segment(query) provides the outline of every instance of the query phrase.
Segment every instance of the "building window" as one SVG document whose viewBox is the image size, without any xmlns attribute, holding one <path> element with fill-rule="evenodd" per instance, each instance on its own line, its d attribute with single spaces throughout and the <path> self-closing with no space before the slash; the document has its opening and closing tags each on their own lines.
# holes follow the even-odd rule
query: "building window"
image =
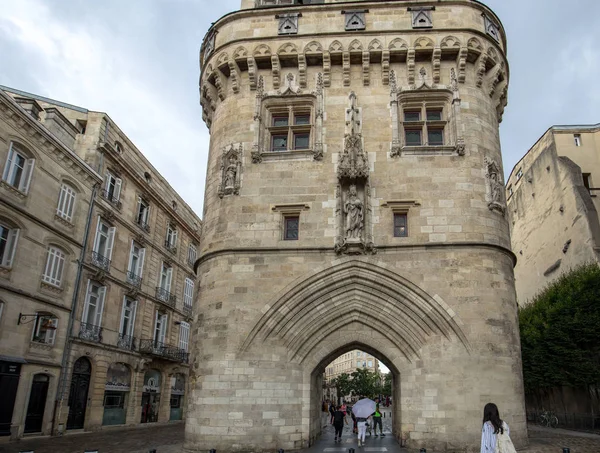
<svg viewBox="0 0 600 453">
<path fill-rule="evenodd" d="M 189 342 L 190 324 L 184 321 L 180 322 L 179 343 L 179 348 L 184 351 L 188 353 Z"/>
<path fill-rule="evenodd" d="M 193 244 L 189 244 L 188 249 L 188 261 L 187 261 L 190 266 L 194 266 L 195 263 L 197 258 L 197 249 L 195 245 Z"/>
<path fill-rule="evenodd" d="M 53 246 L 48 247 L 46 264 L 42 278 L 44 282 L 57 287 L 61 286 L 63 276 L 66 254 L 60 249 Z"/>
<path fill-rule="evenodd" d="M 407 217 L 407 213 L 393 213 L 394 231 L 394 237 L 407 237 L 408 235 Z"/>
<path fill-rule="evenodd" d="M 582 144 L 581 134 L 574 134 L 574 138 L 575 146 L 580 147 Z"/>
<path fill-rule="evenodd" d="M 512 185 L 508 187 L 508 197 L 510 198 L 513 194 L 513 190 Z"/>
<path fill-rule="evenodd" d="M 84 334 L 82 338 L 100 341 L 100 328 L 102 321 L 103 310 L 106 292 L 106 287 L 92 281 L 88 281 L 88 285 L 86 293 L 86 298 L 83 311 L 81 331 Z M 81 332 L 80 337 L 82 337 Z"/>
<path fill-rule="evenodd" d="M 372 361 L 368 361 L 368 367 L 372 367 L 373 365 Z"/>
<path fill-rule="evenodd" d="M 45 313 L 38 313 L 37 315 L 32 337 L 33 342 L 41 343 L 50 345 L 54 344 L 56 332 L 58 324 L 58 319 L 53 315 Z"/>
<path fill-rule="evenodd" d="M 444 117 L 443 107 L 432 103 L 424 103 L 419 106 L 407 106 L 403 112 L 403 123 L 405 143 L 406 146 L 441 146 L 445 145 L 444 132 L 447 122 Z"/>
<path fill-rule="evenodd" d="M 194 288 L 194 282 L 191 278 L 187 278 L 185 279 L 184 288 L 184 306 L 187 306 L 188 308 L 192 308 L 193 304 Z"/>
<path fill-rule="evenodd" d="M 145 254 L 145 248 L 141 247 L 139 244 L 132 240 L 128 267 L 128 271 L 127 278 L 130 283 L 140 287 L 142 278 Z"/>
<path fill-rule="evenodd" d="M 299 240 L 299 215 L 292 215 L 290 216 L 284 216 L 284 240 Z"/>
<path fill-rule="evenodd" d="M 18 228 L 12 228 L 6 224 L 0 223 L 0 266 L 7 268 L 12 267 L 19 235 L 20 231 Z"/>
<path fill-rule="evenodd" d="M 105 199 L 114 204 L 118 204 L 120 200 L 120 195 L 122 184 L 122 179 L 117 177 L 108 170 L 105 177 L 105 186 L 102 194 Z"/>
<path fill-rule="evenodd" d="M 166 236 L 165 241 L 165 246 L 168 250 L 173 251 L 177 250 L 176 249 L 177 235 L 177 231 L 175 227 L 170 223 L 167 226 Z"/>
<path fill-rule="evenodd" d="M 11 142 L 7 159 L 3 174 L 3 181 L 24 194 L 28 193 L 29 188 L 32 176 L 35 159 L 29 158 L 27 153 L 20 147 L 14 143 Z"/>
<path fill-rule="evenodd" d="M 270 150 L 275 152 L 301 150 L 307 150 L 311 149 L 311 110 L 309 105 L 297 105 L 299 106 L 273 107 L 269 109 L 270 119 L 270 125 L 268 129 L 270 140 Z"/>
<path fill-rule="evenodd" d="M 157 311 L 155 321 L 155 326 L 153 340 L 156 343 L 164 344 L 165 343 L 168 315 L 164 313 Z"/>
<path fill-rule="evenodd" d="M 56 215 L 68 222 L 72 221 L 73 217 L 76 195 L 75 191 L 72 187 L 67 184 L 63 183 L 60 191 L 58 205 Z"/>
<path fill-rule="evenodd" d="M 523 175 L 523 173 L 522 169 L 519 169 L 516 175 L 517 179 L 517 181 L 521 179 Z"/>
<path fill-rule="evenodd" d="M 102 269 L 107 271 L 110 269 L 110 265 L 114 240 L 116 229 L 116 227 L 111 227 L 99 217 L 98 220 L 95 240 L 92 255 L 92 263 Z"/>
<path fill-rule="evenodd" d="M 149 231 L 149 216 L 150 208 L 149 203 L 142 198 L 138 196 L 138 201 L 136 219 L 136 223 L 140 226 L 147 231 Z"/>
<path fill-rule="evenodd" d="M 137 305 L 137 301 L 126 297 L 124 299 L 121 317 L 119 333 L 119 346 L 124 347 L 127 349 L 132 349 L 133 343 L 134 329 Z"/>
<path fill-rule="evenodd" d="M 173 268 L 167 264 L 163 262 L 160 277 L 160 288 L 166 292 L 170 292 L 171 286 Z"/>
</svg>

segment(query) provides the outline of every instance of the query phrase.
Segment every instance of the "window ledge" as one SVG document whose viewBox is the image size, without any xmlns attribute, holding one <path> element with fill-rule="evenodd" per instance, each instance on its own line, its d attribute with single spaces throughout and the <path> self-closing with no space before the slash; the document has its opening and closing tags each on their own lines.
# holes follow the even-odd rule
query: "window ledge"
<svg viewBox="0 0 600 453">
<path fill-rule="evenodd" d="M 30 347 L 33 348 L 39 349 L 50 350 L 54 347 L 54 344 L 50 344 L 33 340 L 31 340 L 30 343 Z"/>
<path fill-rule="evenodd" d="M 69 228 L 74 228 L 75 225 L 57 214 L 55 214 L 55 220 L 56 220 L 65 226 Z"/>
<path fill-rule="evenodd" d="M 421 155 L 426 156 L 432 155 L 453 156 L 459 155 L 458 147 L 454 146 L 433 146 L 424 145 L 420 146 L 403 146 L 401 149 L 400 155 L 411 156 L 417 156 Z"/>
<path fill-rule="evenodd" d="M 50 292 L 55 294 L 59 294 L 63 292 L 63 288 L 44 281 L 42 280 L 40 284 L 41 289 L 46 290 Z"/>
<path fill-rule="evenodd" d="M 0 185 L 2 186 L 11 192 L 15 194 L 21 198 L 26 198 L 27 194 L 19 190 L 13 186 L 7 183 L 6 181 L 2 180 L 1 182 L 0 180 Z"/>
<path fill-rule="evenodd" d="M 285 160 L 291 160 L 309 158 L 312 160 L 314 156 L 314 151 L 311 149 L 307 149 L 305 150 L 279 151 L 263 151 L 261 154 L 262 160 L 266 161 Z"/>
<path fill-rule="evenodd" d="M 12 266 L 10 267 L 0 265 L 0 276 L 5 276 L 9 274 L 12 270 Z"/>
</svg>

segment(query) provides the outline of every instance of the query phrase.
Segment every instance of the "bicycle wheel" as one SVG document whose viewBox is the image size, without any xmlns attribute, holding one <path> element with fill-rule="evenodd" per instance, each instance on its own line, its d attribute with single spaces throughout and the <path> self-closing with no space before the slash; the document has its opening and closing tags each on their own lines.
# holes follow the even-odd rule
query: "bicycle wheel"
<svg viewBox="0 0 600 453">
<path fill-rule="evenodd" d="M 552 428 L 556 428 L 558 425 L 558 418 L 555 416 L 550 416 L 548 420 L 548 426 Z"/>
</svg>

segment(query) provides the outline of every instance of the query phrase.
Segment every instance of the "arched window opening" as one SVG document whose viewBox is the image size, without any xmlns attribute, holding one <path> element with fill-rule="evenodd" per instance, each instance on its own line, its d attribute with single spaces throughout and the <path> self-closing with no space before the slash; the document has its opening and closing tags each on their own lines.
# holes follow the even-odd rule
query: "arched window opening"
<svg viewBox="0 0 600 453">
<path fill-rule="evenodd" d="M 31 154 L 28 152 L 21 146 L 13 142 L 11 142 L 9 151 L 2 178 L 5 183 L 22 193 L 27 195 L 32 177 L 35 159 L 31 158 Z"/>
</svg>

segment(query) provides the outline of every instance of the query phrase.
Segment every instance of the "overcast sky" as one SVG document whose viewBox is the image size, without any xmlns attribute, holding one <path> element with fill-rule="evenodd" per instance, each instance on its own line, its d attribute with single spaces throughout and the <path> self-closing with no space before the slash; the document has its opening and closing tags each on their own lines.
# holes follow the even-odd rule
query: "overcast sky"
<svg viewBox="0 0 600 453">
<path fill-rule="evenodd" d="M 239 0 L 0 0 L 0 84 L 45 96 L 92 110 L 107 112 L 112 118 L 200 216 L 202 211 L 209 134 L 202 120 L 198 97 L 198 54 L 202 39 L 210 24 L 226 13 L 239 8 Z M 555 124 L 588 124 L 600 122 L 600 85 L 597 81 L 600 73 L 600 0 L 486 0 L 487 4 L 499 15 L 507 31 L 510 71 L 509 103 L 501 127 L 505 174 L 509 173 L 514 165 L 547 128 Z"/>
</svg>

